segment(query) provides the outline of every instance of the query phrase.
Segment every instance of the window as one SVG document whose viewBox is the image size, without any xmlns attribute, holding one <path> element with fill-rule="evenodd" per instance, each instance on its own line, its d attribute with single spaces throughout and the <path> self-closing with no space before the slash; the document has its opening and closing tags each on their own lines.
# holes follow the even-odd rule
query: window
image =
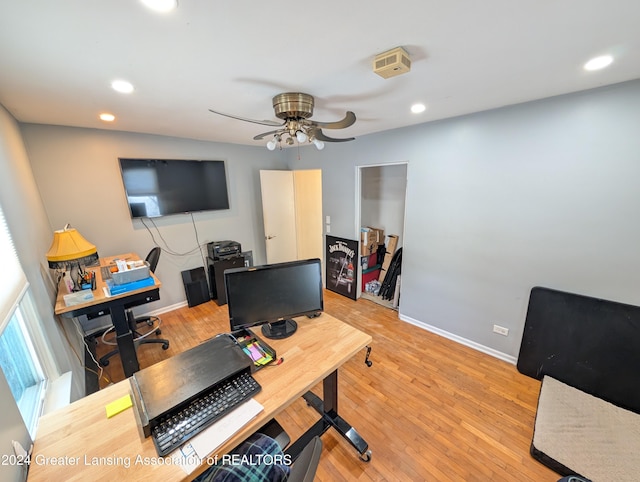
<svg viewBox="0 0 640 482">
<path fill-rule="evenodd" d="M 26 425 L 32 436 L 42 406 L 46 381 L 40 364 L 26 329 L 24 318 L 19 305 L 0 335 L 0 367 L 3 372 Z"/>
<path fill-rule="evenodd" d="M 0 208 L 0 279 L 0 366 L 2 370 L 32 438 L 34 438 L 38 419 L 44 403 L 43 397 L 46 386 L 46 378 L 32 342 L 32 333 L 40 327 L 31 298 L 28 283 L 17 256 L 1 207 Z"/>
</svg>

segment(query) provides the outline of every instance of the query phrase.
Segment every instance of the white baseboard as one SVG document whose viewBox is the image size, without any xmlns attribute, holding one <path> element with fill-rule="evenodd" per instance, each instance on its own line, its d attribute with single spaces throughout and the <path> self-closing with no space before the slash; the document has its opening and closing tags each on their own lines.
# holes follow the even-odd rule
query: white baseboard
<svg viewBox="0 0 640 482">
<path fill-rule="evenodd" d="M 188 303 L 185 299 L 185 301 L 177 303 L 154 310 L 150 312 L 141 313 L 141 314 L 137 316 L 158 316 L 164 313 L 183 307 L 188 306 Z"/>
<path fill-rule="evenodd" d="M 443 330 L 412 318 L 405 315 L 399 314 L 401 320 L 424 329 L 428 331 L 479 351 L 514 365 L 517 363 L 517 358 L 494 349 Z"/>
</svg>

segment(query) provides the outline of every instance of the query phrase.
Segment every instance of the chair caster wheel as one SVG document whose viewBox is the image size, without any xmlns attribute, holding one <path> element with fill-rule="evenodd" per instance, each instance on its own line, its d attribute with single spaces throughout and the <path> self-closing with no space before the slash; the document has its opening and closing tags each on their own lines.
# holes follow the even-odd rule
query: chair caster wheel
<svg viewBox="0 0 640 482">
<path fill-rule="evenodd" d="M 109 365 L 109 360 L 103 360 L 105 361 L 100 361 L 99 364 L 103 367 L 105 367 Z"/>
<path fill-rule="evenodd" d="M 367 450 L 364 454 L 360 454 L 359 458 L 365 462 L 370 462 L 372 455 L 372 454 L 371 450 Z"/>
<path fill-rule="evenodd" d="M 159 335 L 163 332 L 159 329 L 157 329 L 155 332 L 156 335 Z"/>
<path fill-rule="evenodd" d="M 164 343 L 163 345 L 162 343 L 162 348 L 163 350 L 167 350 L 169 348 L 169 344 L 168 343 Z"/>
</svg>

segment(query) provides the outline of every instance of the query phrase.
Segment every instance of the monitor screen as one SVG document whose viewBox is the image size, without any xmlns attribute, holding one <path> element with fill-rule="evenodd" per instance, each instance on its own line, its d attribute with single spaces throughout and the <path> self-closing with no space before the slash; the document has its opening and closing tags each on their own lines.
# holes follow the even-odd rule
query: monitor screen
<svg viewBox="0 0 640 482">
<path fill-rule="evenodd" d="M 127 200 L 132 218 L 153 217 L 175 214 L 201 211 L 229 209 L 229 204 L 224 160 L 195 160 L 129 159 L 119 158 L 121 172 Z"/>
<path fill-rule="evenodd" d="M 323 291 L 320 259 L 311 259 L 252 267 L 237 268 L 226 270 L 224 274 L 231 330 L 233 332 L 256 325 L 262 325 L 262 334 L 268 338 L 284 338 L 294 333 L 298 325 L 291 318 L 303 315 L 315 316 L 323 310 Z"/>
</svg>

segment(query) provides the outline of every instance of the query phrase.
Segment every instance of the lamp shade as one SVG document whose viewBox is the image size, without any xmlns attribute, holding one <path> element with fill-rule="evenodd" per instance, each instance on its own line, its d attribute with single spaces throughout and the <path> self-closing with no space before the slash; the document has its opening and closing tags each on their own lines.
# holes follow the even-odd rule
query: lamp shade
<svg viewBox="0 0 640 482">
<path fill-rule="evenodd" d="M 46 255 L 50 268 L 57 268 L 61 265 L 73 261 L 84 262 L 88 263 L 96 261 L 98 258 L 96 246 L 87 241 L 75 228 L 70 228 L 66 227 L 62 230 L 58 230 L 54 232 L 54 237 L 50 248 Z"/>
</svg>

